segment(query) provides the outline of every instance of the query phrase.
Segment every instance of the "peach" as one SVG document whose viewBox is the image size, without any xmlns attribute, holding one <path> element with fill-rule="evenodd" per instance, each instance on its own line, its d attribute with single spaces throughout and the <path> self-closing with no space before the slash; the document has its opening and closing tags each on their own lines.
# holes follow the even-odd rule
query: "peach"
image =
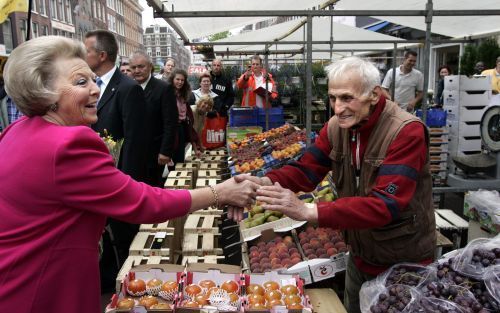
<svg viewBox="0 0 500 313">
<path fill-rule="evenodd" d="M 261 266 L 264 272 L 265 271 L 271 269 L 272 267 L 271 263 L 265 263 L 261 264 Z"/>
<path fill-rule="evenodd" d="M 280 262 L 282 261 L 278 258 L 272 258 L 271 261 L 271 265 L 278 264 L 282 263 Z"/>
<path fill-rule="evenodd" d="M 296 257 L 301 258 L 301 257 L 300 253 L 296 252 L 295 252 L 291 254 L 290 257 L 291 258 L 292 258 Z"/>
<path fill-rule="evenodd" d="M 257 246 L 251 246 L 249 249 L 250 252 L 255 251 L 256 251 L 258 250 Z"/>
<path fill-rule="evenodd" d="M 315 250 L 313 249 L 308 249 L 304 251 L 305 256 L 306 255 L 313 254 L 315 253 Z"/>
<path fill-rule="evenodd" d="M 326 254 L 327 252 L 327 250 L 323 248 L 319 248 L 316 250 L 316 254 L 320 255 L 322 254 Z"/>
<path fill-rule="evenodd" d="M 338 251 L 339 253 L 343 253 L 341 252 L 345 253 L 348 252 L 348 248 L 346 247 L 341 247 Z"/>
<path fill-rule="evenodd" d="M 311 241 L 311 245 L 312 249 L 318 249 L 322 247 L 323 245 L 318 241 Z"/>
<path fill-rule="evenodd" d="M 334 243 L 330 242 L 328 242 L 323 245 L 324 249 L 334 248 L 332 247 L 334 247 Z"/>
<path fill-rule="evenodd" d="M 283 242 L 286 242 L 284 243 L 288 242 L 293 243 L 293 238 L 291 236 L 287 235 L 288 236 L 283 237 Z"/>
<path fill-rule="evenodd" d="M 300 262 L 301 262 L 301 258 L 299 257 L 293 257 L 295 258 L 291 258 L 291 261 L 294 265 Z"/>
<path fill-rule="evenodd" d="M 259 256 L 259 252 L 258 250 L 254 250 L 250 252 L 249 257 L 251 258 L 255 257 L 258 258 Z"/>
<path fill-rule="evenodd" d="M 268 256 L 267 252 L 260 252 L 259 257 L 260 258 L 268 257 Z"/>
<path fill-rule="evenodd" d="M 283 252 L 284 253 L 279 253 L 279 258 L 282 259 L 288 258 L 291 256 L 287 253 Z"/>
<path fill-rule="evenodd" d="M 302 245 L 302 248 L 305 250 L 313 248 L 311 247 L 313 246 L 309 243 L 306 243 Z"/>
<path fill-rule="evenodd" d="M 289 254 L 293 254 L 294 252 L 298 252 L 298 249 L 294 247 L 295 248 L 290 248 L 288 251 Z"/>
<path fill-rule="evenodd" d="M 312 253 L 313 254 L 308 254 L 307 257 L 309 259 L 314 259 L 318 258 L 316 254 Z"/>
<path fill-rule="evenodd" d="M 270 259 L 271 258 L 265 257 L 260 260 L 260 264 L 267 263 L 271 262 L 270 261 Z"/>
<path fill-rule="evenodd" d="M 345 248 L 346 246 L 347 245 L 343 242 L 339 242 L 335 244 L 335 248 L 338 250 L 342 249 L 340 248 Z"/>
<path fill-rule="evenodd" d="M 313 228 L 315 227 L 309 226 L 306 228 L 306 232 L 309 234 L 310 233 L 314 233 L 315 229 Z"/>
<path fill-rule="evenodd" d="M 327 254 L 330 256 L 336 255 L 338 252 L 338 250 L 334 248 L 331 248 L 327 249 Z"/>
<path fill-rule="evenodd" d="M 300 240 L 301 239 L 302 239 L 307 237 L 307 233 L 303 232 L 301 232 L 301 234 L 300 232 L 298 236 Z"/>
<path fill-rule="evenodd" d="M 283 267 L 281 264 L 282 263 L 274 263 L 276 264 L 272 264 L 271 269 L 279 269 Z"/>
</svg>

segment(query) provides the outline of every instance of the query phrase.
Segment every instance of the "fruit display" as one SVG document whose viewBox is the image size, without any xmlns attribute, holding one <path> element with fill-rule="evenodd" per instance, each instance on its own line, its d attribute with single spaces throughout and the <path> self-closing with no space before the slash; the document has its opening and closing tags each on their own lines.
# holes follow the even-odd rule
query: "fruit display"
<svg viewBox="0 0 500 313">
<path fill-rule="evenodd" d="M 257 203 L 251 207 L 248 213 L 249 213 L 247 218 L 243 220 L 244 228 L 250 228 L 255 227 L 263 224 L 276 221 L 280 219 L 284 216 L 281 212 L 269 210 L 265 210 L 260 206 L 261 205 Z"/>
<path fill-rule="evenodd" d="M 280 127 L 271 129 L 265 132 L 259 133 L 244 139 L 240 141 L 235 141 L 229 146 L 231 155 L 233 155 L 233 152 L 243 149 L 250 146 L 254 146 L 264 140 L 271 141 L 275 139 L 281 138 L 295 131 L 294 127 L 288 124 L 286 124 Z"/>
<path fill-rule="evenodd" d="M 410 304 L 414 298 L 412 293 L 410 287 L 403 285 L 394 285 L 387 288 L 378 294 L 376 301 L 372 304 L 370 308 L 370 312 L 375 313 L 387 313 L 391 312 L 395 313 L 404 312 L 410 312 L 405 310 Z"/>
<path fill-rule="evenodd" d="M 274 150 L 271 154 L 273 158 L 281 160 L 287 158 L 292 158 L 299 154 L 301 152 L 302 146 L 298 143 L 294 143 L 283 149 L 279 150 Z"/>
<path fill-rule="evenodd" d="M 347 245 L 345 243 L 342 235 L 340 231 L 329 228 L 315 228 L 309 225 L 306 229 L 298 234 L 300 244 L 305 256 L 309 259 L 324 258 L 328 258 L 339 253 L 348 251 Z"/>
<path fill-rule="evenodd" d="M 271 270 L 282 268 L 288 268 L 302 261 L 301 255 L 291 235 L 283 237 L 277 236 L 275 238 L 267 242 L 261 241 L 249 247 L 249 259 L 251 272 L 256 273 L 262 273 Z M 274 289 L 271 287 L 267 286 L 263 289 Z"/>
<path fill-rule="evenodd" d="M 248 162 L 244 162 L 240 165 L 236 164 L 235 166 L 235 170 L 239 173 L 248 173 L 255 170 L 260 169 L 264 166 L 265 162 L 262 158 L 257 158 L 252 161 Z"/>
<path fill-rule="evenodd" d="M 219 283 L 209 279 L 203 279 L 195 283 L 189 284 L 184 288 L 183 297 L 184 300 L 180 302 L 180 307 L 198 307 L 200 308 L 206 305 L 216 306 L 221 310 L 234 310 L 240 306 L 239 295 L 239 284 L 233 280 L 226 280 Z"/>
<path fill-rule="evenodd" d="M 248 305 L 247 309 L 254 310 L 268 310 L 276 306 L 286 306 L 287 309 L 303 309 L 303 300 L 296 285 L 289 284 L 281 286 L 276 281 L 267 281 L 261 284 L 249 284 L 246 288 L 246 298 Z"/>
</svg>

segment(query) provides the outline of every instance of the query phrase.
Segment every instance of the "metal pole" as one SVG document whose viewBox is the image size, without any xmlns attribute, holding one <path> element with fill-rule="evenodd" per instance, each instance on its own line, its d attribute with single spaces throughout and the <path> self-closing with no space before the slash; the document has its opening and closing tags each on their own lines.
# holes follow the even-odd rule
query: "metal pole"
<svg viewBox="0 0 500 313">
<path fill-rule="evenodd" d="M 428 101 L 428 97 L 427 93 L 429 82 L 429 66 L 430 48 L 431 30 L 433 11 L 433 5 L 432 0 L 428 0 L 426 7 L 426 11 L 427 13 L 425 18 L 426 26 L 426 31 L 424 51 L 424 79 L 422 103 L 422 119 L 425 125 L 426 121 Z"/>
<path fill-rule="evenodd" d="M 306 53 L 307 57 L 306 68 L 306 125 L 306 145 L 308 148 L 311 144 L 311 140 L 310 135 L 312 126 L 311 123 L 312 118 L 311 113 L 312 91 L 312 81 L 311 83 L 312 75 L 312 16 L 308 15 L 307 18 L 307 44 Z"/>
<path fill-rule="evenodd" d="M 265 96 L 265 101 L 264 105 L 265 115 L 265 124 L 266 132 L 269 128 L 269 110 L 267 106 L 268 100 L 269 102 L 268 89 L 269 77 L 268 68 L 269 70 L 268 61 L 268 50 L 269 46 L 267 44 L 265 47 L 265 58 L 264 56 L 265 64 L 266 75 L 265 80 L 265 89 L 266 87 Z"/>
<path fill-rule="evenodd" d="M 391 94 L 392 101 L 395 102 L 395 93 L 396 75 L 396 64 L 397 58 L 396 60 L 397 50 L 397 44 L 395 41 L 393 51 L 393 63 L 392 70 L 393 68 L 392 75 Z"/>
</svg>

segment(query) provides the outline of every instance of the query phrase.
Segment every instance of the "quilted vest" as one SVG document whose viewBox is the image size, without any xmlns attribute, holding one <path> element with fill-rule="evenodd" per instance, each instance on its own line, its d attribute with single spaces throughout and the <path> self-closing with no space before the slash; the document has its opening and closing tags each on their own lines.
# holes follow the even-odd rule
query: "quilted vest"
<svg viewBox="0 0 500 313">
<path fill-rule="evenodd" d="M 360 257 L 366 263 L 379 266 L 386 266 L 401 262 L 417 262 L 433 258 L 436 241 L 434 212 L 432 202 L 432 182 L 431 178 L 429 156 L 427 151 L 426 163 L 421 171 L 417 176 L 417 183 L 414 196 L 406 208 L 401 208 L 399 218 L 384 226 L 379 228 L 348 230 L 346 235 L 352 255 Z M 330 119 L 328 127 L 328 136 L 332 149 L 329 156 L 332 161 L 332 167 L 333 179 L 340 197 L 367 196 L 375 184 L 379 168 L 386 156 L 388 147 L 397 136 L 402 128 L 410 122 L 421 122 L 418 118 L 402 110 L 394 102 L 386 101 L 385 107 L 372 131 L 363 157 L 359 179 L 359 186 L 357 186 L 355 170 L 351 163 L 351 154 L 349 130 L 339 128 L 337 116 Z M 429 134 L 424 126 L 427 145 L 429 144 Z M 355 208 L 362 211 L 364 208 Z"/>
</svg>

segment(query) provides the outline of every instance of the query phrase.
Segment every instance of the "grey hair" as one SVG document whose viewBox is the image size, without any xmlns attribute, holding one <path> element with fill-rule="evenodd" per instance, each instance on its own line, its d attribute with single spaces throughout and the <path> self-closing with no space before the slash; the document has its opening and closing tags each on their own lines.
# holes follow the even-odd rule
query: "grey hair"
<svg viewBox="0 0 500 313">
<path fill-rule="evenodd" d="M 347 74 L 356 75 L 359 79 L 359 85 L 361 92 L 361 96 L 368 96 L 376 86 L 380 86 L 380 73 L 373 63 L 357 57 L 348 57 L 337 61 L 336 61 L 325 68 L 329 81 L 332 82 L 339 81 L 346 77 Z"/>
<path fill-rule="evenodd" d="M 130 60 L 137 56 L 141 56 L 145 58 L 146 58 L 147 62 L 151 64 L 151 65 L 153 64 L 153 60 L 152 60 L 151 56 L 148 55 L 145 51 L 139 50 L 137 51 L 135 51 L 130 55 L 129 60 L 130 63 Z"/>
<path fill-rule="evenodd" d="M 74 40 L 59 36 L 43 36 L 26 41 L 13 50 L 6 63 L 4 71 L 5 87 L 6 92 L 12 99 L 22 113 L 27 116 L 41 116 L 47 113 L 51 106 L 58 100 L 59 96 L 54 85 L 59 73 L 54 65 L 57 60 L 62 60 L 76 58 L 85 59 L 85 49 L 82 43 Z"/>
</svg>

